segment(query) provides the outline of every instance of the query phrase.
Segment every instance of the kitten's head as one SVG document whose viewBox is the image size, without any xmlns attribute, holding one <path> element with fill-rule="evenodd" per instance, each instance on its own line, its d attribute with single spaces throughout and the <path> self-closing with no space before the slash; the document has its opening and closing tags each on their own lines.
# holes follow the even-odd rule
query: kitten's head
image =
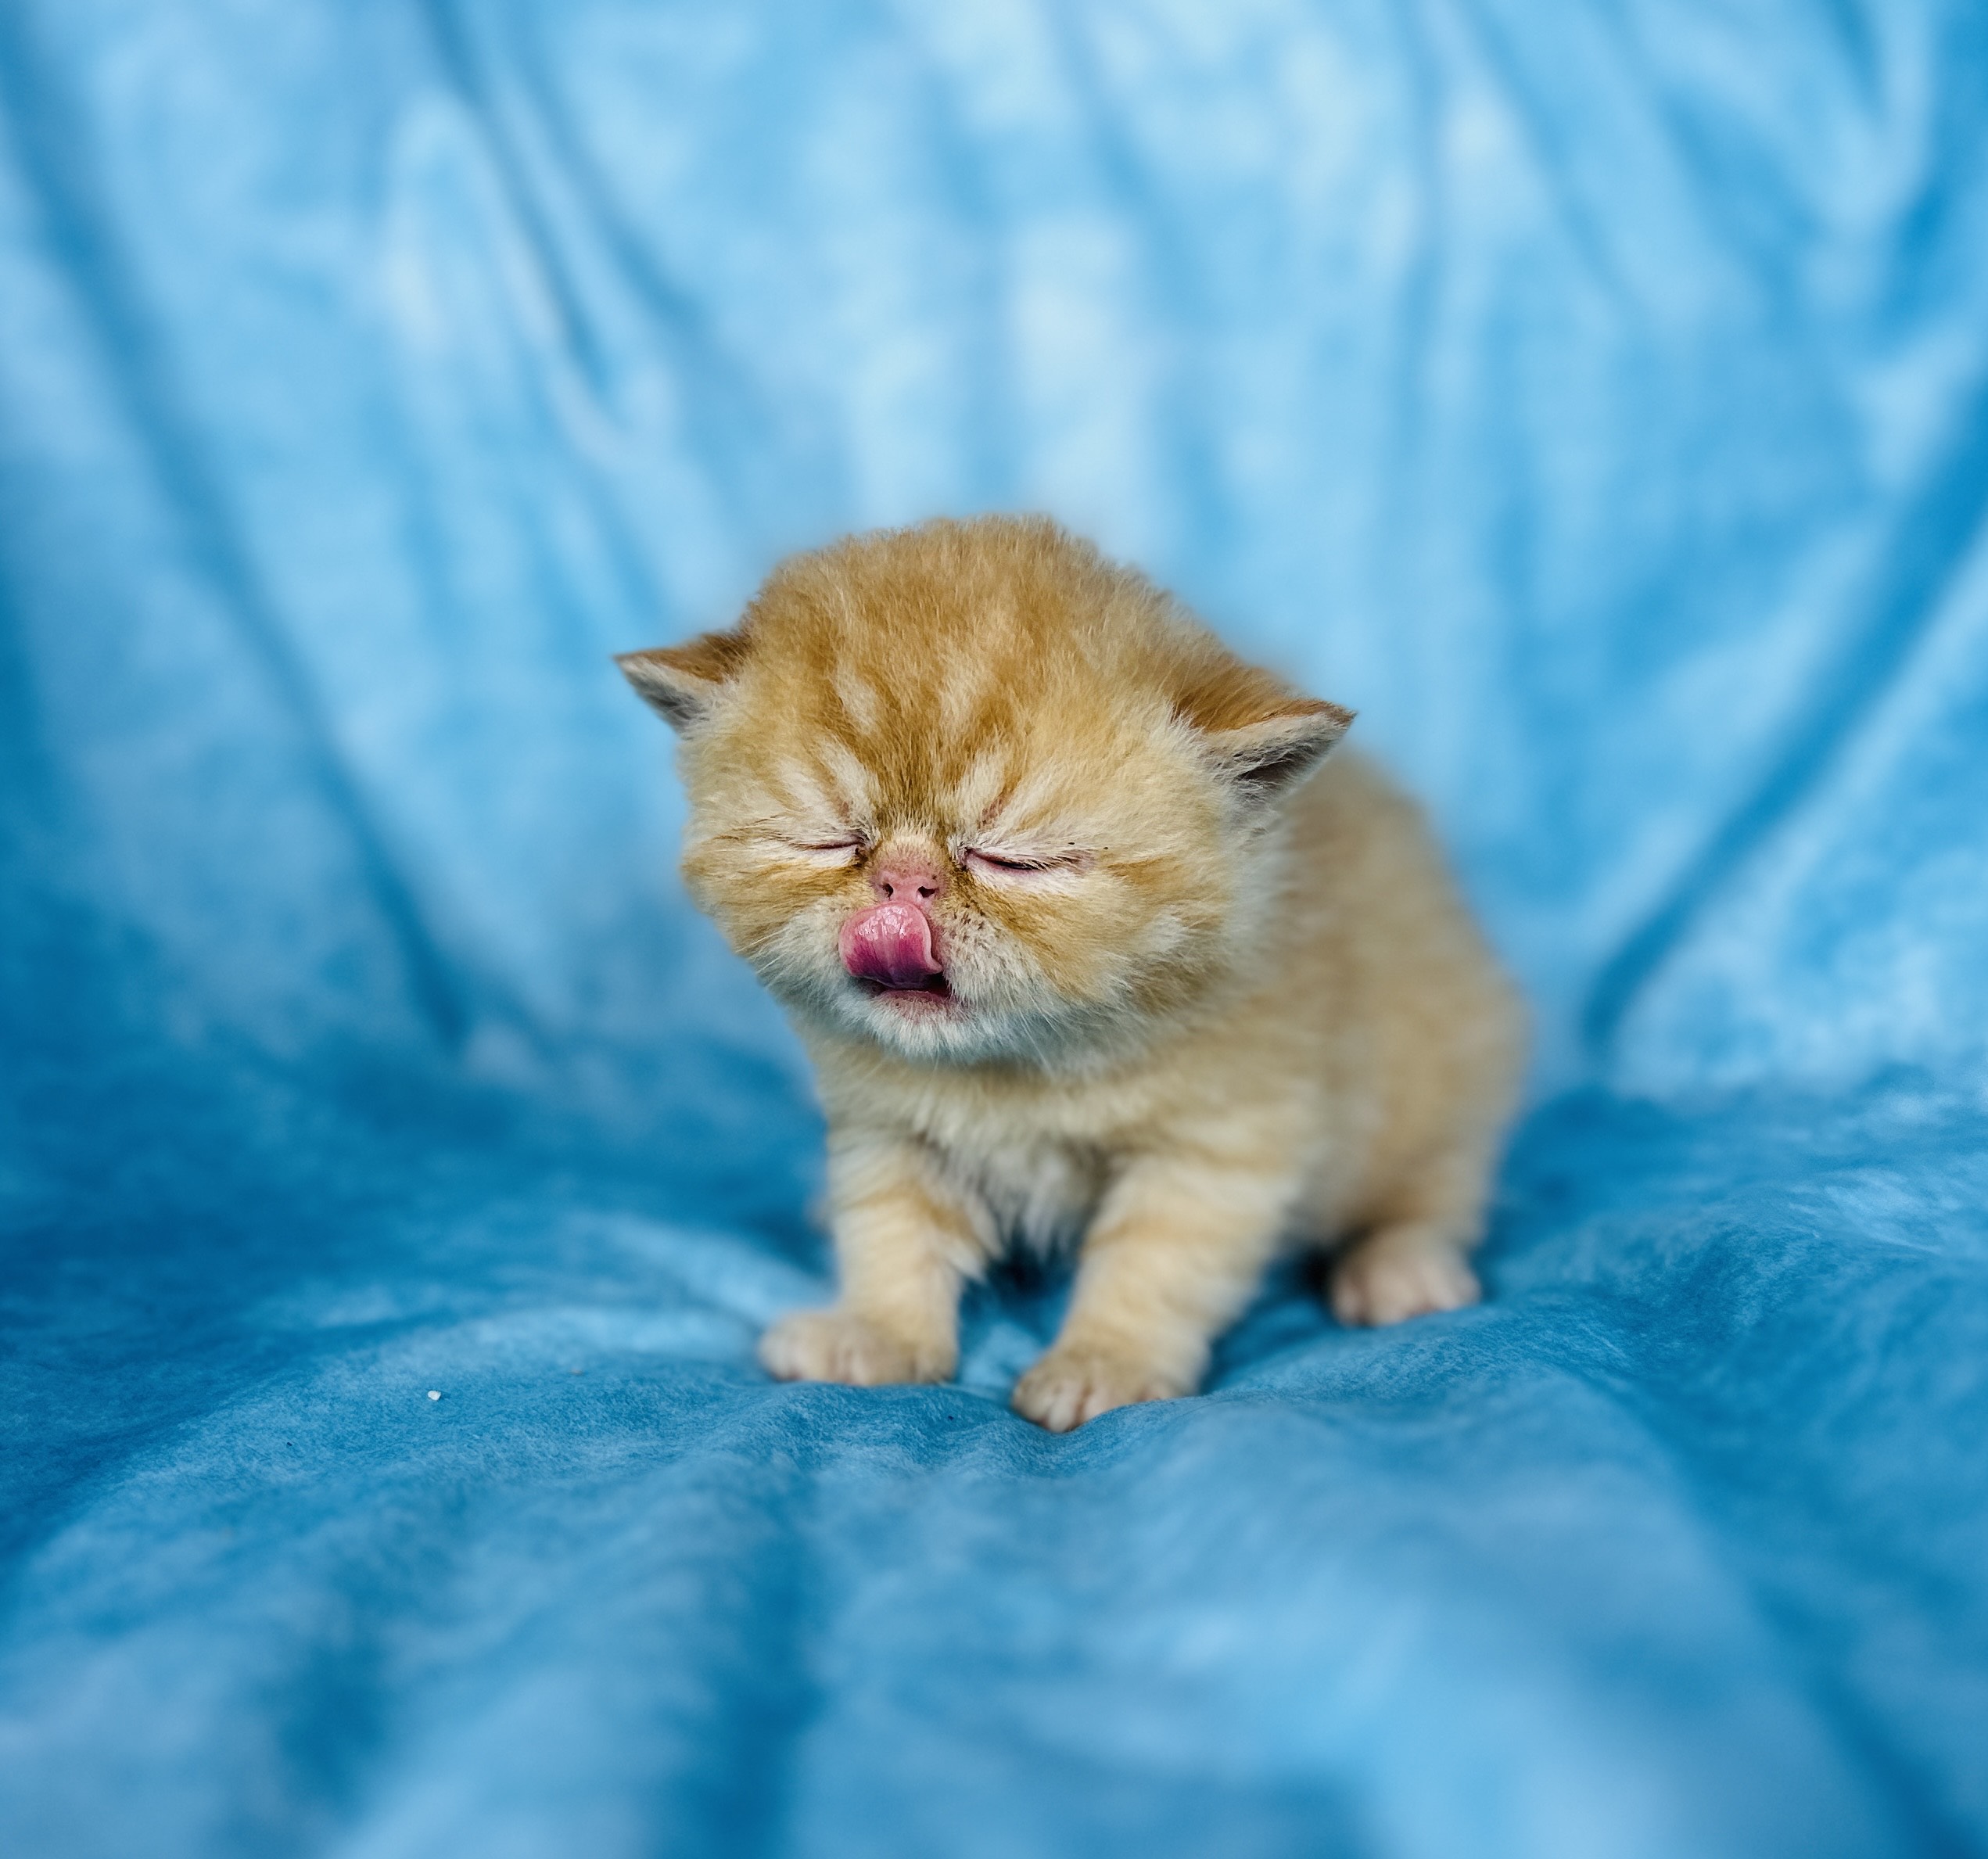
<svg viewBox="0 0 1988 1859">
<path fill-rule="evenodd" d="M 619 660 L 635 689 L 679 730 L 691 811 L 683 870 L 694 895 L 780 999 L 810 1025 L 932 1061 L 1061 1060 L 1123 1046 L 1207 995 L 1245 952 L 1274 891 L 1282 802 L 1351 720 L 1238 659 L 1164 594 L 1045 519 L 988 519 L 867 534 L 780 564 L 734 630 Z"/>
</svg>

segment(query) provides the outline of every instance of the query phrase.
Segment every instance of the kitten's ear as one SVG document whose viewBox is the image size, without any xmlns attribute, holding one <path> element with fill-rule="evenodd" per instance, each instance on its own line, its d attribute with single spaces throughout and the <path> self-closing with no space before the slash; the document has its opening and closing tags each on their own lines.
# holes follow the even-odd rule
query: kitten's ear
<svg viewBox="0 0 1988 1859">
<path fill-rule="evenodd" d="M 748 644 L 741 631 L 708 633 L 680 645 L 616 655 L 615 662 L 638 694 L 679 731 L 692 727 L 704 717 L 745 659 Z"/>
<path fill-rule="evenodd" d="M 1322 700 L 1294 698 L 1283 702 L 1276 710 L 1254 720 L 1219 729 L 1202 728 L 1200 734 L 1204 750 L 1218 771 L 1233 783 L 1249 801 L 1270 802 L 1298 784 L 1339 741 L 1355 718 L 1352 711 Z"/>
</svg>

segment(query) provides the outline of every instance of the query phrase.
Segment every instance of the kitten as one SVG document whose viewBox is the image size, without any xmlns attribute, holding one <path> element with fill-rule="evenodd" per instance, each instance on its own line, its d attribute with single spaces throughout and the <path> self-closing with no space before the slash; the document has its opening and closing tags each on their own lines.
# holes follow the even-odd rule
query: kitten
<svg viewBox="0 0 1988 1859">
<path fill-rule="evenodd" d="M 780 564 L 733 630 L 619 660 L 635 689 L 677 729 L 691 810 L 683 870 L 692 893 L 789 1012 L 816 1065 L 829 1125 L 829 1200 L 841 1294 L 832 1308 L 789 1315 L 766 1332 L 759 1353 L 776 1376 L 861 1383 L 944 1380 L 956 1368 L 958 1297 L 1005 1244 L 1082 1240 L 1075 1288 L 1060 1336 L 1014 1391 L 1021 1413 L 1060 1431 L 1125 1403 L 1186 1394 L 1281 1246 L 1342 1242 L 1330 1297 L 1341 1322 L 1382 1325 L 1477 1300 L 1469 1260 L 1522 1058 L 1520 1010 L 1449 881 L 1418 811 L 1365 760 L 1333 751 L 1352 717 L 1239 660 L 1162 590 L 1045 520 L 990 518 L 860 536 Z"/>
</svg>

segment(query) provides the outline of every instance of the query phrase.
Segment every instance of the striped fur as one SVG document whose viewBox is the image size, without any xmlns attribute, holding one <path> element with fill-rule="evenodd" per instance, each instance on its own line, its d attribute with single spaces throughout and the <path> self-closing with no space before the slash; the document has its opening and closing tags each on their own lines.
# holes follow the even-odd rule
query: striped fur
<svg viewBox="0 0 1988 1859">
<path fill-rule="evenodd" d="M 1237 659 L 1167 594 L 1043 519 L 988 519 L 858 537 L 780 565 L 733 630 L 623 660 L 631 684 L 678 728 L 691 810 L 683 868 L 692 892 L 789 1011 L 813 1055 L 831 1125 L 830 1200 L 843 1289 L 837 1306 L 777 1323 L 761 1351 L 777 1375 L 867 1383 L 946 1377 L 955 1366 L 957 1297 L 1005 1244 L 1079 1244 L 1078 1278 L 1063 1335 L 1015 1391 L 1020 1411 L 1060 1429 L 1128 1401 L 1187 1393 L 1279 1246 L 1335 1245 L 1332 1301 L 1342 1320 L 1382 1323 L 1475 1299 L 1468 1259 L 1522 1057 L 1521 1016 L 1411 805 L 1358 755 L 1331 751 L 1351 717 Z M 909 999 L 852 981 L 837 953 L 842 921 L 872 900 L 869 874 L 899 855 L 931 861 L 946 885 L 931 910 L 950 995 Z"/>
</svg>

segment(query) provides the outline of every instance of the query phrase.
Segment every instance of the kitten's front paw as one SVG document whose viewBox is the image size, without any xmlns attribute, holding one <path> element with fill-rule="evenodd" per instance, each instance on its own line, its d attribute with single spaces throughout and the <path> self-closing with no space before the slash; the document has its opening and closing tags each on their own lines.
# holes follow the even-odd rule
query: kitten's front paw
<svg viewBox="0 0 1988 1859">
<path fill-rule="evenodd" d="M 1343 1325 L 1381 1326 L 1397 1323 L 1418 1315 L 1461 1308 L 1480 1300 L 1480 1285 L 1462 1251 L 1452 1243 L 1419 1237 L 1398 1237 L 1384 1232 L 1358 1245 L 1336 1264 L 1331 1277 L 1330 1301 L 1333 1314 Z"/>
<path fill-rule="evenodd" d="M 1091 1347 L 1059 1345 L 1052 1348 L 1019 1379 L 1010 1401 L 1015 1411 L 1053 1432 L 1067 1432 L 1113 1409 L 1136 1402 L 1174 1398 L 1192 1391 L 1130 1355 Z"/>
<path fill-rule="evenodd" d="M 956 1352 L 942 1341 L 920 1344 L 890 1333 L 859 1316 L 839 1308 L 794 1312 L 772 1324 L 760 1338 L 758 1353 L 763 1366 L 778 1380 L 831 1382 L 859 1386 L 944 1381 L 953 1372 Z"/>
</svg>

